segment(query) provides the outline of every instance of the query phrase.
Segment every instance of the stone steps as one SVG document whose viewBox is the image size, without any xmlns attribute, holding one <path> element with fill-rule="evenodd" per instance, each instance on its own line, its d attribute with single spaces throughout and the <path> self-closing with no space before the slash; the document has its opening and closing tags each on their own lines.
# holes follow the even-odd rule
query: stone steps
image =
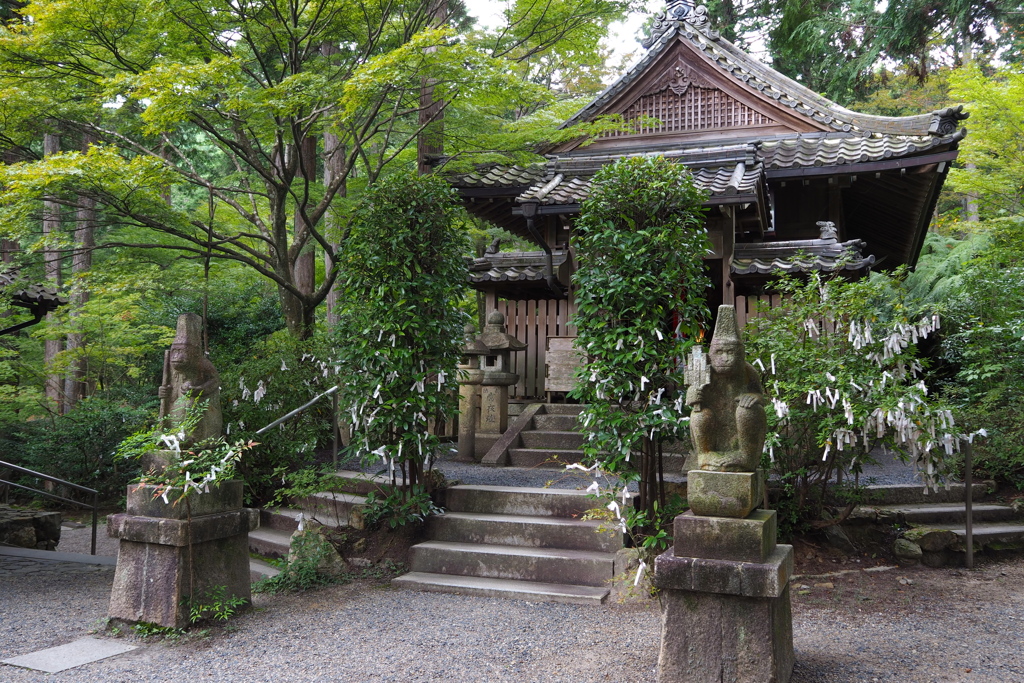
<svg viewBox="0 0 1024 683">
<path fill-rule="evenodd" d="M 571 577 L 574 585 L 605 586 L 614 575 L 615 554 L 556 548 L 546 548 L 438 541 L 427 541 L 413 546 L 410 566 L 412 571 L 480 577 L 551 582 Z"/>
<path fill-rule="evenodd" d="M 581 514 L 601 504 L 581 490 L 485 486 L 455 486 L 447 490 L 448 513 L 430 517 L 426 530 L 428 540 L 411 548 L 411 573 L 393 580 L 395 587 L 488 596 L 501 596 L 531 600 L 600 604 L 610 592 L 610 582 L 620 570 L 618 552 L 622 547 L 621 533 L 599 532 L 602 522 L 580 520 Z"/>
<path fill-rule="evenodd" d="M 290 547 L 291 532 L 270 528 L 260 528 L 249 532 L 248 539 L 250 552 L 267 557 L 286 558 Z"/>
<path fill-rule="evenodd" d="M 602 604 L 609 592 L 607 588 L 563 584 L 488 578 L 472 576 L 459 576 L 418 572 L 411 572 L 391 581 L 397 587 L 425 591 L 455 593 L 485 597 L 515 598 L 530 601 L 598 605 Z"/>
<path fill-rule="evenodd" d="M 521 432 L 522 447 L 533 449 L 541 448 L 546 449 L 580 451 L 586 439 L 584 433 L 573 431 L 550 431 L 530 430 Z"/>
<path fill-rule="evenodd" d="M 621 546 L 621 534 L 614 531 L 600 532 L 609 526 L 607 522 L 595 520 L 587 521 L 546 516 L 509 515 L 457 512 L 449 512 L 433 516 L 427 522 L 427 536 L 436 541 L 453 541 L 510 546 L 528 546 L 542 548 L 556 548 L 608 552 L 616 552 Z"/>
<path fill-rule="evenodd" d="M 991 548 L 995 550 L 1018 549 L 1024 549 L 1024 522 L 1003 521 L 999 522 L 989 522 L 973 523 L 972 541 L 976 550 Z M 966 552 L 966 529 L 963 523 L 943 524 L 927 524 L 931 528 L 947 530 L 955 534 L 959 541 L 949 548 L 956 552 Z"/>
<path fill-rule="evenodd" d="M 861 506 L 856 513 L 858 518 L 868 518 L 878 521 L 889 521 L 901 524 L 964 524 L 966 520 L 966 505 L 962 503 L 938 503 L 934 504 L 924 503 L 897 505 Z M 972 518 L 975 523 L 1013 520 L 1015 515 L 1012 509 L 1007 505 L 987 503 L 977 503 L 972 505 Z"/>
<path fill-rule="evenodd" d="M 572 414 L 545 413 L 534 416 L 532 424 L 534 429 L 542 431 L 571 432 L 575 431 L 578 425 L 578 415 Z"/>
<path fill-rule="evenodd" d="M 920 484 L 876 485 L 864 486 L 863 499 L 868 506 L 888 506 L 930 503 L 962 503 L 965 499 L 965 486 L 961 483 L 951 483 L 948 489 L 942 487 L 937 491 L 930 491 Z M 973 484 L 973 500 L 980 500 L 985 496 L 990 486 L 986 481 Z M 845 505 L 842 501 L 828 500 L 830 504 Z"/>
<path fill-rule="evenodd" d="M 326 527 L 334 528 L 353 527 L 359 529 L 363 528 L 363 518 L 362 513 L 366 503 L 366 497 L 352 493 L 322 492 L 292 501 L 293 506 L 264 509 L 260 511 L 261 528 L 249 533 L 249 547 L 251 552 L 268 557 L 287 557 L 290 547 L 290 537 L 298 528 L 299 516 L 315 521 Z M 375 484 L 371 479 L 367 479 L 370 485 Z M 338 473 L 344 477 L 350 473 Z"/>
<path fill-rule="evenodd" d="M 581 490 L 477 485 L 461 485 L 449 488 L 446 493 L 448 509 L 453 512 L 469 512 L 493 514 L 565 517 L 575 518 L 589 510 L 601 506 L 600 502 Z"/>
</svg>

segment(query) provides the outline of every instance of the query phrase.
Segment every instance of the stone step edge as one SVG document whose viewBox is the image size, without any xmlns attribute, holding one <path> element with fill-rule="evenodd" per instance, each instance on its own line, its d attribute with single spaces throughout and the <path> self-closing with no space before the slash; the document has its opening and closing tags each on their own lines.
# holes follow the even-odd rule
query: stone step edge
<svg viewBox="0 0 1024 683">
<path fill-rule="evenodd" d="M 513 487 L 493 485 L 468 485 L 462 484 L 453 487 L 449 487 L 448 491 L 477 491 L 487 493 L 494 493 L 499 494 L 503 493 L 514 494 L 532 494 L 562 496 L 589 496 L 585 488 L 575 489 L 566 489 L 535 487 Z"/>
<path fill-rule="evenodd" d="M 592 551 L 557 548 L 542 548 L 530 546 L 514 546 L 494 544 L 464 543 L 449 541 L 425 541 L 413 546 L 411 550 L 419 549 L 490 556 L 497 558 L 507 556 L 545 558 L 572 560 L 581 560 L 601 562 L 616 562 L 616 553 L 612 552 Z"/>
<path fill-rule="evenodd" d="M 438 574 L 423 572 L 411 572 L 392 580 L 392 586 L 405 589 L 446 592 L 454 592 L 483 597 L 505 597 L 530 601 L 566 602 L 571 603 L 601 605 L 610 593 L 610 588 L 536 582 L 517 580 Z"/>
<path fill-rule="evenodd" d="M 449 511 L 434 517 L 481 522 L 496 523 L 531 524 L 548 527 L 565 526 L 563 527 L 598 529 L 612 524 L 606 520 L 583 520 L 566 517 L 544 516 L 492 513 L 456 512 Z"/>
</svg>

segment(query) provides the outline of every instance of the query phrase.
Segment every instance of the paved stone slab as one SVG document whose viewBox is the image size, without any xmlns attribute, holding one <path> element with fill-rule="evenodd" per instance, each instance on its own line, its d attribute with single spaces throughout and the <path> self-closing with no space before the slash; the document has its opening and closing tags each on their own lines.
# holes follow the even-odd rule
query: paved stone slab
<svg viewBox="0 0 1024 683">
<path fill-rule="evenodd" d="M 55 673 L 137 649 L 137 646 L 109 640 L 86 637 L 68 644 L 39 651 L 4 660 L 0 663 L 51 673 Z"/>
</svg>

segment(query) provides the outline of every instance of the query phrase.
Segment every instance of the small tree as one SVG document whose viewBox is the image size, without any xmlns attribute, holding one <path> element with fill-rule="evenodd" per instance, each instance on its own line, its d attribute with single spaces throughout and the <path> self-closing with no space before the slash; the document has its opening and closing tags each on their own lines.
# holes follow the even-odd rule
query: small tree
<svg viewBox="0 0 1024 683">
<path fill-rule="evenodd" d="M 391 176 L 369 189 L 354 219 L 341 262 L 339 280 L 344 287 L 337 333 L 344 382 L 340 400 L 354 422 L 353 442 L 363 459 L 380 458 L 395 479 L 399 470 L 410 489 L 424 483 L 424 467 L 437 444 L 437 437 L 429 432 L 429 424 L 442 424 L 457 410 L 457 366 L 465 317 L 457 308 L 466 280 L 461 254 L 467 238 L 457 224 L 454 191 L 442 180 L 432 176 L 419 177 L 402 174 Z"/>
<path fill-rule="evenodd" d="M 943 474 L 947 457 L 959 451 L 962 437 L 949 406 L 931 394 L 922 378 L 923 364 L 917 359 L 916 344 L 940 327 L 937 314 L 910 319 L 899 282 L 879 275 L 854 282 L 815 273 L 804 281 L 785 276 L 775 283 L 785 302 L 783 306 L 761 310 L 748 324 L 748 352 L 765 374 L 765 392 L 771 403 L 768 409 L 769 434 L 766 443 L 767 460 L 796 499 L 788 520 L 794 523 L 801 514 L 820 515 L 824 489 L 837 472 L 856 473 L 876 446 L 885 446 L 918 464 L 925 484 L 934 488 Z"/>
<path fill-rule="evenodd" d="M 711 283 L 704 273 L 703 258 L 710 246 L 703 224 L 701 205 L 707 196 L 694 183 L 687 168 L 660 157 L 634 157 L 603 167 L 594 178 L 594 189 L 582 207 L 576 246 L 580 266 L 574 277 L 577 293 L 577 346 L 589 359 L 578 373 L 578 385 L 573 395 L 587 405 L 580 420 L 591 431 L 583 450 L 606 470 L 639 482 L 637 525 L 648 532 L 655 531 L 657 511 L 665 507 L 660 444 L 686 433 L 687 410 L 682 399 L 680 362 L 709 317 L 704 293 Z"/>
</svg>

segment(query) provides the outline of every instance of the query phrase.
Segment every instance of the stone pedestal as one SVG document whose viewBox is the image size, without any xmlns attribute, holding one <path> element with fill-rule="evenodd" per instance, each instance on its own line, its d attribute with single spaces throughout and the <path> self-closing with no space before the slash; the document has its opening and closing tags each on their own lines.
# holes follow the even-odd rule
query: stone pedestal
<svg viewBox="0 0 1024 683">
<path fill-rule="evenodd" d="M 176 505 L 164 503 L 161 497 L 154 497 L 155 487 L 146 485 L 128 486 L 127 512 L 108 517 L 108 535 L 120 540 L 118 559 L 112 590 L 109 614 L 111 618 L 131 622 L 147 622 L 166 627 L 181 628 L 189 624 L 188 599 L 203 602 L 213 589 L 225 587 L 225 596 L 251 600 L 248 545 L 248 532 L 259 526 L 258 510 L 242 508 L 242 481 L 229 481 L 211 489 L 209 493 L 193 494 Z"/>
<path fill-rule="evenodd" d="M 475 449 L 476 435 L 480 418 L 480 384 L 483 378 L 483 372 L 479 369 L 468 365 L 459 367 L 459 422 L 458 445 L 458 458 L 462 461 L 473 461 L 477 460 Z"/>
<path fill-rule="evenodd" d="M 674 547 L 656 559 L 654 584 L 663 591 L 664 615 L 658 679 L 661 683 L 786 683 L 791 675 L 794 661 L 790 599 L 788 584 L 794 567 L 792 546 L 776 544 L 777 520 L 775 511 L 755 510 L 743 516 L 715 516 L 695 514 L 695 509 L 677 517 L 674 523 Z M 723 512 L 740 512 L 763 494 L 761 473 L 733 473 L 694 471 L 689 473 L 692 505 L 694 480 L 698 481 L 697 505 Z"/>
<path fill-rule="evenodd" d="M 508 426 L 508 399 L 509 387 L 518 383 L 518 374 L 496 371 L 485 370 L 483 374 L 482 385 L 480 391 L 480 421 L 475 440 L 475 460 L 480 460 L 501 437 L 504 433 Z"/>
<path fill-rule="evenodd" d="M 753 472 L 732 472 L 697 470 L 690 470 L 688 474 L 688 491 L 687 500 L 691 510 L 698 515 L 726 517 L 745 517 L 762 504 L 764 493 L 764 476 L 761 470 Z"/>
</svg>

